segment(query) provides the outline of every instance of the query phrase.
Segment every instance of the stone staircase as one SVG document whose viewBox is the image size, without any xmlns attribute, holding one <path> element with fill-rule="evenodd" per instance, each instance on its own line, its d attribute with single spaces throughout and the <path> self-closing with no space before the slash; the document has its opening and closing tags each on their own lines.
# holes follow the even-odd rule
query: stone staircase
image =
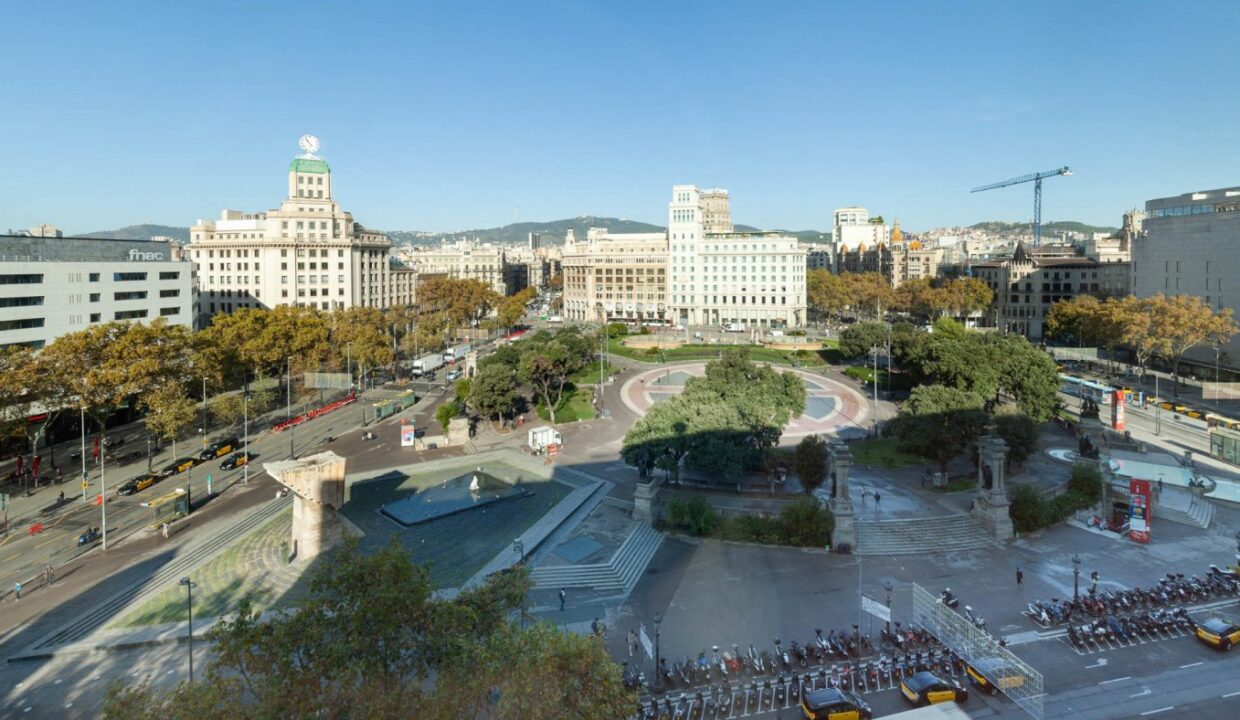
<svg viewBox="0 0 1240 720">
<path fill-rule="evenodd" d="M 1213 519 L 1215 509 L 1213 503 L 1193 493 L 1174 488 L 1166 487 L 1162 492 L 1155 504 L 1154 516 L 1159 519 L 1175 522 L 1194 527 L 1207 528 Z"/>
<path fill-rule="evenodd" d="M 859 555 L 903 555 L 936 552 L 954 552 L 996 547 L 997 543 L 973 516 L 960 514 L 937 517 L 889 520 L 856 520 L 858 544 L 854 551 Z"/>
<path fill-rule="evenodd" d="M 662 542 L 663 535 L 649 526 L 641 523 L 635 523 L 634 528 L 607 562 L 587 565 L 561 565 L 537 567 L 531 572 L 536 588 L 588 588 L 596 590 L 615 591 L 626 594 L 634 587 Z"/>
</svg>

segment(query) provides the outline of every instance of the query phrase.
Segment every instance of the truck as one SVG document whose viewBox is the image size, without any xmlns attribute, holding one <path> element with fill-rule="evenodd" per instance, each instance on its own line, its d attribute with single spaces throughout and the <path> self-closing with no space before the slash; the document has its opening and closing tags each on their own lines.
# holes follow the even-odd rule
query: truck
<svg viewBox="0 0 1240 720">
<path fill-rule="evenodd" d="M 531 449 L 536 452 L 541 452 L 550 446 L 554 446 L 559 447 L 562 443 L 562 439 L 559 431 L 549 426 L 542 426 L 528 430 L 528 444 Z"/>
<path fill-rule="evenodd" d="M 745 326 L 740 323 L 730 323 L 725 326 L 726 332 L 745 332 Z"/>
<path fill-rule="evenodd" d="M 444 366 L 445 362 L 442 354 L 437 353 L 425 356 L 414 361 L 412 370 L 414 375 L 422 375 L 436 370 Z"/>
<path fill-rule="evenodd" d="M 560 315 L 552 315 L 547 318 L 547 322 L 554 324 L 558 324 L 563 323 L 563 317 Z"/>
<path fill-rule="evenodd" d="M 443 359 L 449 363 L 455 363 L 465 358 L 466 354 L 470 351 L 472 346 L 468 342 L 448 348 L 443 354 Z"/>
</svg>

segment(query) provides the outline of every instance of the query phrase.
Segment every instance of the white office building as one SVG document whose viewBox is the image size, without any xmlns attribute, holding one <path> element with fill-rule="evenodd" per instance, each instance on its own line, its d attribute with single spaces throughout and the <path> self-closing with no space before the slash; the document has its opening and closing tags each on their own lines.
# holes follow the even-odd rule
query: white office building
<svg viewBox="0 0 1240 720">
<path fill-rule="evenodd" d="M 381 307 L 413 303 L 414 272 L 396 265 L 391 258 L 391 241 L 381 232 L 370 230 L 359 223 L 333 199 L 331 170 L 326 162 L 315 155 L 319 142 L 308 135 L 301 140 L 304 154 L 293 159 L 288 169 L 288 195 L 277 210 L 251 213 L 224 209 L 219 220 L 199 221 L 190 229 L 191 240 L 187 250 L 196 266 L 200 285 L 200 311 L 204 317 L 245 307 L 272 308 L 283 304 L 331 310 L 355 306 Z"/>
<path fill-rule="evenodd" d="M 176 248 L 168 242 L 157 242 L 65 237 L 49 234 L 42 236 L 0 236 L 0 347 L 21 344 L 40 349 L 64 334 L 84 329 L 93 324 L 122 320 L 149 321 L 161 317 L 170 323 L 192 326 L 195 318 L 193 264 L 176 259 Z"/>
<path fill-rule="evenodd" d="M 805 323 L 806 311 L 805 275 L 807 250 L 794 237 L 775 232 L 733 232 L 726 189 L 702 190 L 692 185 L 676 185 L 669 206 L 668 244 L 669 252 L 667 302 L 673 322 L 688 325 L 722 325 L 736 323 L 749 327 L 796 327 Z"/>
<path fill-rule="evenodd" d="M 1131 230 L 1131 289 L 1138 298 L 1159 294 L 1199 296 L 1214 309 L 1230 308 L 1240 314 L 1240 280 L 1235 271 L 1237 250 L 1240 246 L 1240 186 L 1150 200 L 1146 202 L 1144 218 L 1125 219 L 1126 230 Z M 1235 368 L 1240 360 L 1240 335 L 1220 349 L 1221 366 Z M 1208 366 L 1212 374 L 1216 357 L 1214 348 L 1203 347 L 1189 353 L 1188 361 Z"/>
</svg>

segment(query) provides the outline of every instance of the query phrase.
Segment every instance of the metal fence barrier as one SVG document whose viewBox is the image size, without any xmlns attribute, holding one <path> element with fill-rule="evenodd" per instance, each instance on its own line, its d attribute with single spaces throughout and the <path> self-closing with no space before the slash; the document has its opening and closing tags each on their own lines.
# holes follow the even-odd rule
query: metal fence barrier
<svg viewBox="0 0 1240 720">
<path fill-rule="evenodd" d="M 1037 671 L 1000 645 L 995 637 L 975 626 L 960 614 L 939 601 L 938 596 L 913 583 L 913 619 L 1012 699 L 1016 704 L 1037 720 L 1043 720 L 1044 691 L 1042 674 Z"/>
</svg>

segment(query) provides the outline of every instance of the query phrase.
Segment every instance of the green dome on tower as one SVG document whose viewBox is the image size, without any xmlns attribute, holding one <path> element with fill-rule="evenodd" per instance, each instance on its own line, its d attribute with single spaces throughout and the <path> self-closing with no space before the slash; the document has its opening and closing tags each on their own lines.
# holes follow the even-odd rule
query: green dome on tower
<svg viewBox="0 0 1240 720">
<path fill-rule="evenodd" d="M 293 159 L 290 165 L 290 172 L 307 173 L 317 173 L 326 174 L 330 173 L 330 168 L 324 160 L 316 158 L 297 157 Z"/>
</svg>

